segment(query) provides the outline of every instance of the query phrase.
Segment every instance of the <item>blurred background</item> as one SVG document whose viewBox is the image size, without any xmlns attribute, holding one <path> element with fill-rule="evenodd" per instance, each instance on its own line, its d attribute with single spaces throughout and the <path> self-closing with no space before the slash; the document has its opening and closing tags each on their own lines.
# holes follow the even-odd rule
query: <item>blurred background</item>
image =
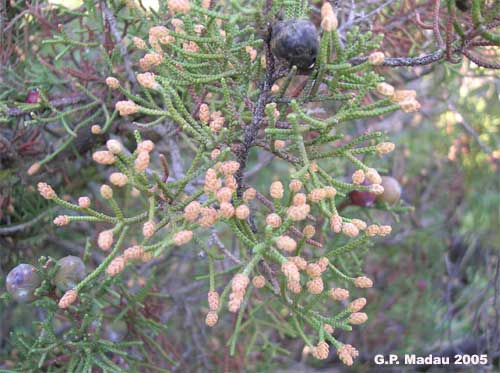
<svg viewBox="0 0 500 373">
<path fill-rule="evenodd" d="M 368 129 L 384 131 L 397 146 L 384 171 L 402 184 L 406 212 L 392 217 L 393 233 L 367 253 L 363 266 L 376 285 L 367 293 L 369 322 L 341 338 L 361 350 L 359 370 L 373 369 L 373 355 L 415 353 L 453 356 L 457 353 L 489 355 L 489 366 L 481 369 L 498 371 L 500 354 L 500 76 L 497 70 L 480 67 L 466 57 L 453 63 L 441 61 L 418 67 L 380 68 L 390 83 L 397 87 L 409 87 L 417 91 L 423 109 L 416 115 L 397 113 L 378 119 L 353 122 L 348 131 L 353 136 Z M 82 254 L 88 232 L 87 226 L 55 231 L 51 222 L 56 213 L 33 189 L 38 181 L 49 180 L 57 190 L 73 195 L 96 193 L 102 176 L 90 159 L 91 150 L 99 145 L 89 133 L 89 126 L 83 126 L 76 140 L 60 149 L 67 139 L 62 122 L 79 123 L 99 109 L 101 118 L 109 114 L 104 107 L 113 107 L 104 80 L 109 74 L 108 58 L 113 64 L 115 73 L 126 76 L 128 68 L 123 62 L 123 49 L 115 48 L 123 38 L 131 64 L 137 63 L 136 52 L 128 43 L 128 35 L 145 35 L 149 27 L 162 17 L 146 9 L 159 3 L 106 2 L 117 18 L 117 24 L 109 23 L 93 2 L 51 1 L 2 1 L 0 34 L 0 369 L 15 361 L 15 352 L 9 340 L 9 333 L 15 331 L 31 332 L 28 320 L 38 317 L 36 309 L 6 301 L 4 279 L 12 267 L 21 262 L 35 264 L 41 255 L 56 257 Z M 382 48 L 388 56 L 418 56 L 435 50 L 431 31 L 419 28 L 415 20 L 415 11 L 424 20 L 430 19 L 433 1 L 340 1 L 340 31 L 356 26 L 386 35 Z M 239 371 L 245 366 L 257 371 L 283 369 L 293 371 L 334 370 L 337 362 L 317 363 L 302 355 L 302 341 L 276 335 L 287 355 L 275 348 L 252 355 L 249 361 L 231 363 L 230 370 Z M 167 269 L 157 283 L 169 288 L 179 288 L 180 303 L 170 301 L 156 306 L 182 325 L 195 314 L 204 291 L 189 279 L 196 274 L 196 265 L 190 264 L 196 253 L 175 259 L 176 276 L 185 274 L 186 279 L 175 278 Z M 195 355 L 196 362 L 208 358 L 213 367 L 224 364 L 223 343 L 230 330 L 230 325 L 213 336 L 189 329 L 173 330 L 170 342 L 173 351 L 183 351 L 202 334 L 209 350 Z M 255 157 L 252 182 L 266 184 L 273 174 L 283 170 L 279 163 L 270 167 L 267 160 Z M 112 124 L 109 134 L 131 139 L 133 126 L 121 119 Z M 483 57 L 499 62 L 499 48 L 484 48 Z M 31 177 L 26 172 L 32 164 L 45 159 L 43 170 Z M 161 143 L 164 133 L 152 130 L 147 135 Z M 313 19 L 317 18 L 320 2 L 311 2 Z M 50 102 L 50 107 L 39 107 L 40 96 Z M 470 19 L 469 12 L 459 12 L 465 23 Z M 352 171 L 346 167 L 345 175 Z"/>
</svg>

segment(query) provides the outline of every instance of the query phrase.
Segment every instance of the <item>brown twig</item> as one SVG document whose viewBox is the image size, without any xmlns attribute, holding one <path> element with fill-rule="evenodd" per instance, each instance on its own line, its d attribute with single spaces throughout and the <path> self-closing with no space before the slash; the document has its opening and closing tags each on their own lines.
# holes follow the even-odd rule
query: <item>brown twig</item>
<svg viewBox="0 0 500 373">
<path fill-rule="evenodd" d="M 385 58 L 382 66 L 394 67 L 409 66 L 419 66 L 431 64 L 438 61 L 442 59 L 444 55 L 444 50 L 437 50 L 437 51 L 423 56 L 417 57 L 399 57 Z M 357 65 L 367 60 L 367 57 L 358 57 L 350 60 L 350 64 Z"/>
<path fill-rule="evenodd" d="M 420 13 L 416 11 L 415 12 L 415 22 L 420 28 L 428 30 L 432 30 L 433 28 L 433 26 L 432 25 L 428 25 L 423 22 L 420 17 Z"/>
<path fill-rule="evenodd" d="M 240 167 L 236 175 L 238 186 L 237 195 L 241 197 L 243 190 L 243 172 L 246 166 L 250 150 L 254 145 L 258 132 L 261 127 L 265 113 L 265 107 L 269 100 L 271 87 L 273 83 L 275 64 L 274 56 L 271 52 L 269 36 L 265 44 L 267 66 L 265 78 L 261 84 L 260 93 L 257 102 L 254 107 L 252 121 L 244 130 L 244 135 L 243 142 L 239 146 L 235 148 Z M 271 34 L 271 29 L 269 26 L 269 35 Z"/>
<path fill-rule="evenodd" d="M 211 236 L 216 247 L 221 251 L 230 259 L 237 264 L 241 264 L 241 260 L 236 257 L 228 250 L 220 239 L 215 229 L 212 229 L 211 234 Z"/>
<path fill-rule="evenodd" d="M 354 25 L 362 22 L 381 12 L 387 7 L 392 4 L 396 0 L 387 0 L 387 1 L 383 3 L 373 10 L 366 14 L 362 14 L 358 17 L 351 13 L 348 21 L 343 23 L 339 28 L 340 33 L 341 31 L 347 30 Z"/>
<path fill-rule="evenodd" d="M 163 182 L 167 182 L 169 175 L 169 170 L 168 163 L 165 156 L 162 154 L 159 155 L 159 156 L 162 167 L 164 171 L 164 176 L 163 174 L 162 180 Z"/>
<path fill-rule="evenodd" d="M 105 19 L 109 24 L 112 33 L 116 41 L 119 45 L 119 50 L 124 62 L 124 64 L 128 79 L 131 83 L 135 84 L 136 80 L 134 72 L 133 74 L 132 66 L 125 42 L 123 41 L 122 36 L 118 29 L 116 19 L 113 14 L 104 1 L 99 2 Z"/>
<path fill-rule="evenodd" d="M 479 66 L 490 69 L 500 69 L 500 63 L 490 62 L 492 61 L 486 61 L 482 59 L 478 56 L 472 53 L 471 54 L 471 50 L 464 49 L 462 52 L 465 56 Z"/>
<path fill-rule="evenodd" d="M 17 224 L 13 225 L 5 226 L 0 227 L 0 236 L 4 235 L 6 236 L 11 235 L 29 228 L 32 227 L 49 215 L 52 214 L 55 209 L 48 209 L 50 210 L 46 210 L 31 220 L 27 222 Z"/>
<path fill-rule="evenodd" d="M 440 31 L 439 17 L 440 13 L 440 0 L 434 0 L 433 17 L 433 33 L 439 48 L 443 49 L 445 45 L 441 34 Z"/>
<path fill-rule="evenodd" d="M 456 15 L 456 8 L 451 6 L 451 10 L 449 14 L 448 13 L 446 28 L 446 59 L 451 62 L 452 56 L 452 41 L 453 23 L 455 19 Z"/>
<path fill-rule="evenodd" d="M 89 98 L 85 95 L 75 95 L 73 96 L 60 98 L 49 101 L 49 106 L 57 108 L 75 104 L 80 103 L 87 100 Z M 13 117 L 26 115 L 31 112 L 45 108 L 45 105 L 43 103 L 38 106 L 29 110 L 16 108 L 9 108 L 6 112 L 7 116 L 13 116 Z"/>
<path fill-rule="evenodd" d="M 449 107 L 451 110 L 459 114 L 460 114 L 461 119 L 457 121 L 465 130 L 469 135 L 473 137 L 476 142 L 483 152 L 487 154 L 491 154 L 492 150 L 486 145 L 482 142 L 477 132 L 468 124 L 460 113 L 459 113 L 454 105 L 450 104 Z"/>
<path fill-rule="evenodd" d="M 267 151 L 284 160 L 292 164 L 299 164 L 300 162 L 299 158 L 296 157 L 292 155 L 282 151 L 273 151 L 267 143 L 263 141 L 256 141 L 255 145 L 261 147 Z"/>
</svg>

